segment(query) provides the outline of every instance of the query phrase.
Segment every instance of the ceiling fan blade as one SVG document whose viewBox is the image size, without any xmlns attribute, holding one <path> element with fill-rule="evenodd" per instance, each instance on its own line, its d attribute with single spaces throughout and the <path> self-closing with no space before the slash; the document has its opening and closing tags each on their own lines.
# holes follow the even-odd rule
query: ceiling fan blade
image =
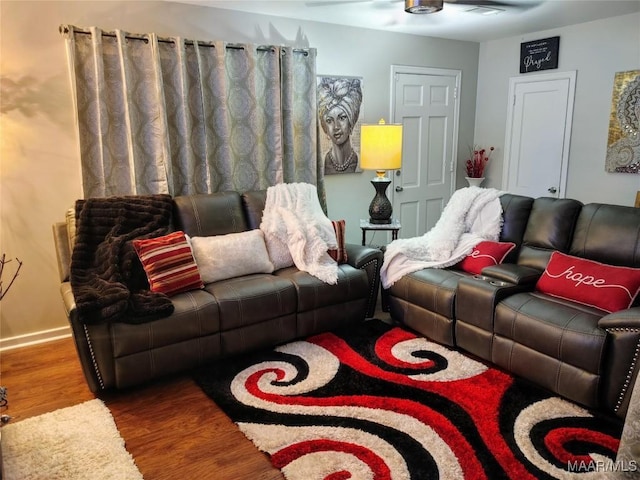
<svg viewBox="0 0 640 480">
<path fill-rule="evenodd" d="M 483 7 L 495 7 L 497 8 L 504 7 L 512 9 L 523 9 L 523 10 L 531 8 L 541 3 L 541 1 L 539 0 L 511 1 L 499 0 L 444 0 L 445 3 Z"/>
<path fill-rule="evenodd" d="M 316 7 L 320 6 L 341 5 L 347 4 L 366 3 L 370 3 L 373 7 L 378 8 L 390 8 L 394 7 L 394 4 L 405 0 L 311 0 L 305 2 L 305 6 Z"/>
<path fill-rule="evenodd" d="M 316 0 L 314 1 L 309 1 L 305 2 L 305 5 L 310 7 L 325 6 L 344 4 L 361 3 L 368 3 L 374 0 Z"/>
</svg>

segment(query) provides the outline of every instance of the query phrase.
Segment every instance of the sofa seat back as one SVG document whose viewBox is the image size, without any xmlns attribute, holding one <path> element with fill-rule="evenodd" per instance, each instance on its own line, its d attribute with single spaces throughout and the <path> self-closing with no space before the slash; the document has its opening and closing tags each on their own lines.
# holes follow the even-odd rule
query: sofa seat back
<svg viewBox="0 0 640 480">
<path fill-rule="evenodd" d="M 527 224 L 517 262 L 520 265 L 544 271 L 552 253 L 557 250 L 566 253 L 570 248 L 573 236 L 573 231 L 582 207 L 582 203 L 573 199 L 560 199 L 545 197 L 541 197 L 534 200 Z"/>
<path fill-rule="evenodd" d="M 242 203 L 240 194 L 236 192 L 220 192 L 209 194 L 202 194 L 174 197 L 174 225 L 176 230 L 181 230 L 191 237 L 220 235 L 243 232 L 249 229 Z"/>
<path fill-rule="evenodd" d="M 500 235 L 500 241 L 505 242 L 511 242 L 517 245 L 507 256 L 504 261 L 510 263 L 515 262 L 519 253 L 533 204 L 534 200 L 533 198 L 508 193 L 501 196 L 500 200 L 503 212 L 503 223 Z"/>
<path fill-rule="evenodd" d="M 640 268 L 640 209 L 625 206 L 591 203 L 583 207 L 577 220 L 574 235 L 569 254 L 612 265 Z"/>
<path fill-rule="evenodd" d="M 259 228 L 261 223 L 263 213 L 266 203 L 266 190 L 260 190 L 258 191 L 254 191 L 246 192 L 241 195 L 241 200 L 248 224 L 248 228 L 253 229 Z"/>
</svg>

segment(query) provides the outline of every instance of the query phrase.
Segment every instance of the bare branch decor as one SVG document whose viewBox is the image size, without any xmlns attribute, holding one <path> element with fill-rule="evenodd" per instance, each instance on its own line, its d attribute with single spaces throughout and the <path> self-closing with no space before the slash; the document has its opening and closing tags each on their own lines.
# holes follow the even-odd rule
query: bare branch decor
<svg viewBox="0 0 640 480">
<path fill-rule="evenodd" d="M 11 262 L 11 259 L 6 260 L 6 254 L 3 253 L 0 259 L 0 301 L 6 295 L 13 284 L 18 275 L 21 268 L 23 262 L 16 258 L 15 259 L 18 265 L 7 287 L 5 289 L 2 279 L 4 272 L 5 265 Z"/>
</svg>

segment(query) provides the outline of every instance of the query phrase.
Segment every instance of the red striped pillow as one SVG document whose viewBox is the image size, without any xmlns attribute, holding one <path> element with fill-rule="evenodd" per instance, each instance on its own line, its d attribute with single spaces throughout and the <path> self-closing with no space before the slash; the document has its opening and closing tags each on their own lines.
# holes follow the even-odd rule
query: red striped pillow
<svg viewBox="0 0 640 480">
<path fill-rule="evenodd" d="M 332 221 L 333 227 L 336 234 L 337 244 L 337 249 L 328 249 L 328 254 L 339 264 L 346 263 L 348 259 L 346 250 L 345 245 L 345 220 L 340 220 L 336 221 Z"/>
<path fill-rule="evenodd" d="M 169 296 L 182 292 L 195 289 L 203 288 L 203 282 L 193 256 L 192 251 L 183 231 L 179 231 L 160 237 L 141 240 L 133 240 L 134 247 L 146 273 L 151 291 L 163 293 Z"/>
</svg>

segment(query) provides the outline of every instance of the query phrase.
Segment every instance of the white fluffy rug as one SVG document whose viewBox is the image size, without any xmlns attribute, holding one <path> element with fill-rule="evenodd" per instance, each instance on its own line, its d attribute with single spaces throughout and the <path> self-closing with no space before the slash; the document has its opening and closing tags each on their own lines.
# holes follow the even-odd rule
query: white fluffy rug
<svg viewBox="0 0 640 480">
<path fill-rule="evenodd" d="M 3 480 L 107 480 L 136 480 L 143 479 L 131 456 L 124 447 L 124 440 L 120 435 L 110 411 L 101 400 L 95 399 L 84 403 L 6 425 L 2 429 Z"/>
</svg>

